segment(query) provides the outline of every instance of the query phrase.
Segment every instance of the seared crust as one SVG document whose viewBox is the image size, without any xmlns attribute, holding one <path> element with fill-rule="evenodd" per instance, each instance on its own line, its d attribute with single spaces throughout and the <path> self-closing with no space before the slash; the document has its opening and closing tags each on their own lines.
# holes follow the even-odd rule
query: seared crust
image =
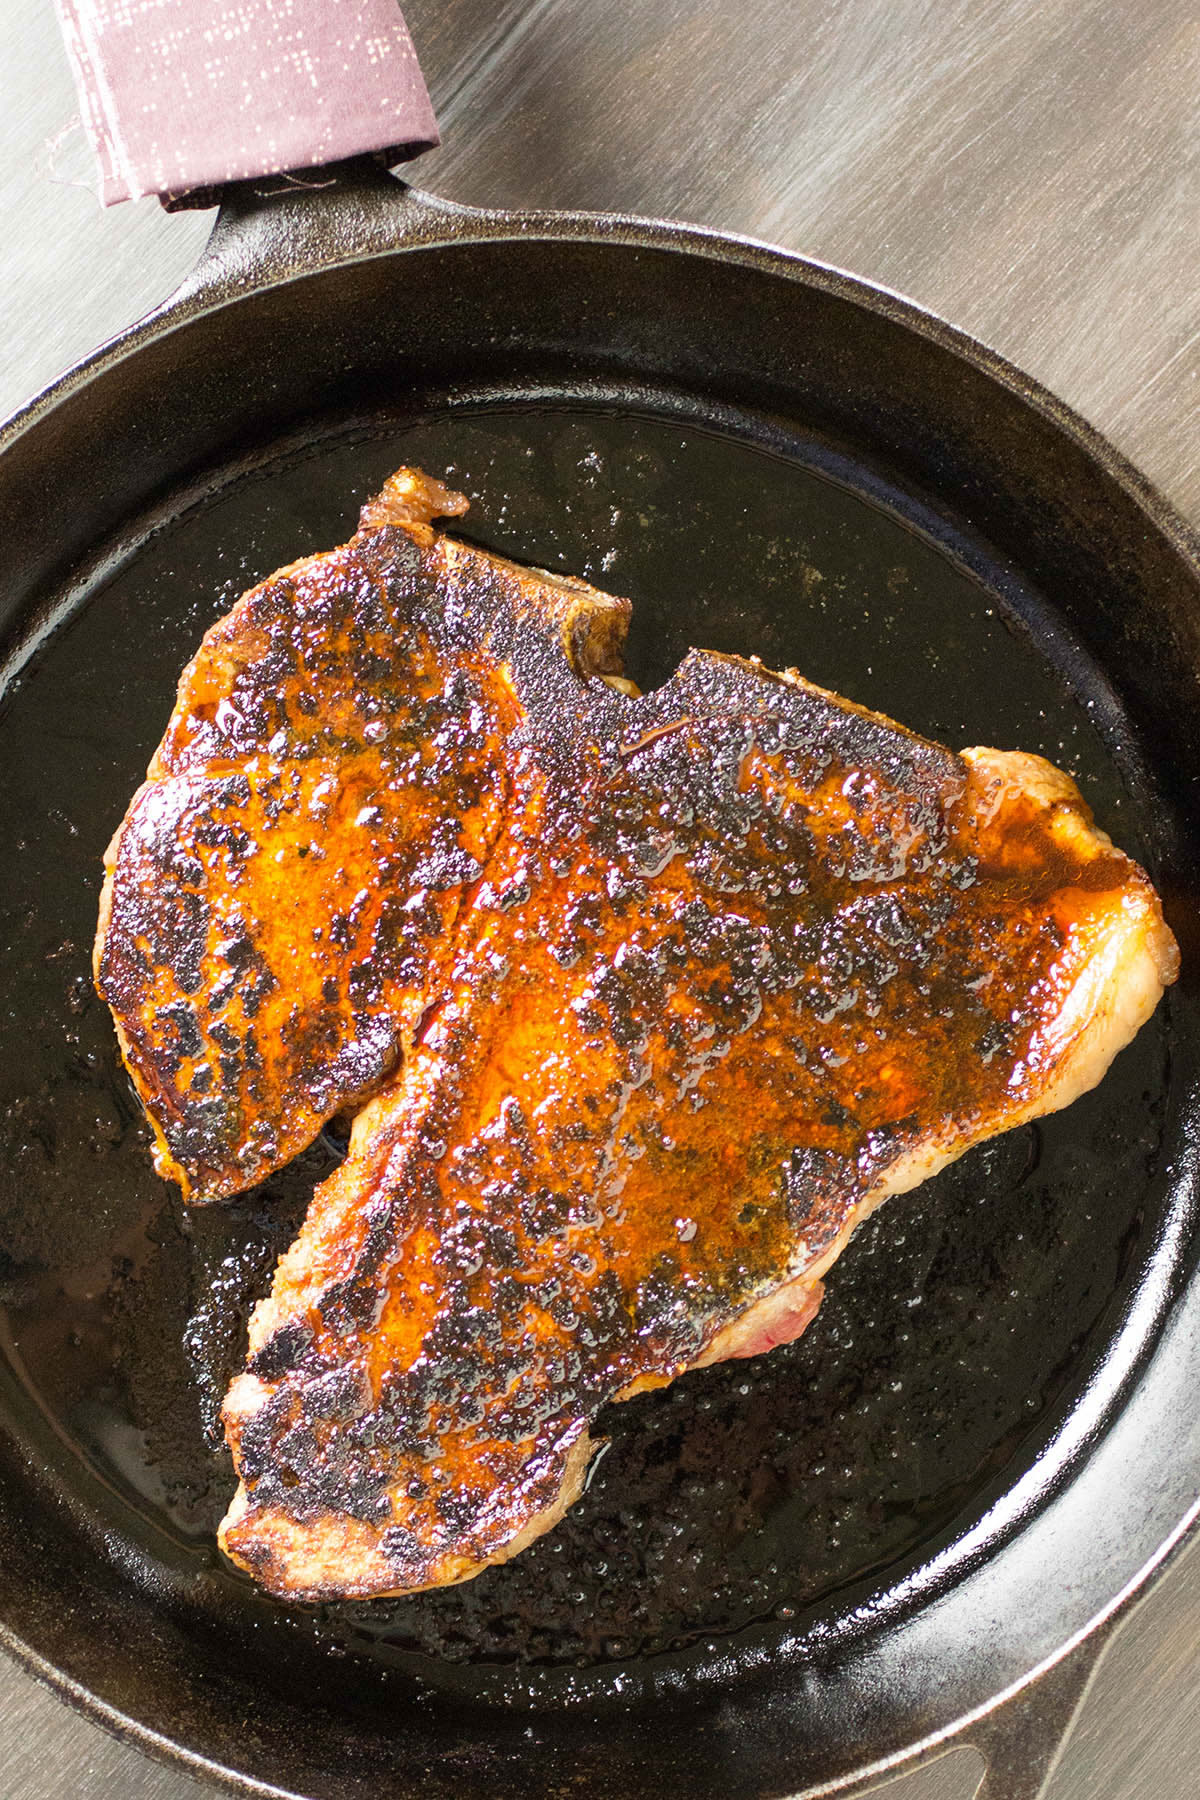
<svg viewBox="0 0 1200 1800">
<path fill-rule="evenodd" d="M 994 1132 L 1063 1104 L 1100 1076 L 1175 974 L 1177 953 L 1146 875 L 1096 830 L 1073 784 L 1039 759 L 978 750 L 960 757 L 820 690 L 738 659 L 693 652 L 665 688 L 644 697 L 616 692 L 569 664 L 558 629 L 513 639 L 496 666 L 514 709 L 497 751 L 505 801 L 480 872 L 445 931 L 429 999 L 397 1076 L 356 1115 L 347 1162 L 317 1191 L 306 1223 L 251 1324 L 249 1370 L 232 1385 L 225 1418 L 242 1485 L 221 1533 L 224 1549 L 275 1593 L 303 1599 L 401 1592 L 467 1579 L 553 1524 L 581 1486 L 589 1422 L 603 1405 L 722 1356 L 752 1353 L 800 1330 L 820 1301 L 820 1281 L 861 1217 Z"/>
<path fill-rule="evenodd" d="M 182 677 L 169 729 L 108 851 L 95 958 L 97 986 L 113 1011 L 124 1057 L 156 1132 L 155 1165 L 195 1202 L 236 1194 L 300 1152 L 331 1116 L 367 1097 L 396 1066 L 439 981 L 464 895 L 479 878 L 504 819 L 507 739 L 517 721 L 508 673 L 512 657 L 555 650 L 554 675 L 573 682 L 572 668 L 603 668 L 617 656 L 629 605 L 576 582 L 537 576 L 433 536 L 429 517 L 466 510 L 464 499 L 404 469 L 364 508 L 360 532 L 342 549 L 292 565 L 253 589 L 209 633 Z"/>
</svg>

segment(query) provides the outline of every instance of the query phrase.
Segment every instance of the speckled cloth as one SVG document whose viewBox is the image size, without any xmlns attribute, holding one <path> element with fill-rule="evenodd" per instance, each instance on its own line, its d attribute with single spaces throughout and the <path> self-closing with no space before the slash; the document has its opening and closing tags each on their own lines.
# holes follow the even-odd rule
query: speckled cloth
<svg viewBox="0 0 1200 1800">
<path fill-rule="evenodd" d="M 396 163 L 438 143 L 437 125 L 409 34 L 395 0 L 56 0 L 87 127 L 100 161 L 104 204 L 156 194 L 169 201 L 234 180 L 317 166 L 360 153 L 381 152 Z"/>
</svg>

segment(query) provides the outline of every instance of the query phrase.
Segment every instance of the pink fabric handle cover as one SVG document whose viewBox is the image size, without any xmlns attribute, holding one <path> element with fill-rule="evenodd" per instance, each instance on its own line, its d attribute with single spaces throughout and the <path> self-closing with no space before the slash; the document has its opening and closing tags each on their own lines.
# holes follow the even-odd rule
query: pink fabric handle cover
<svg viewBox="0 0 1200 1800">
<path fill-rule="evenodd" d="M 155 194 L 167 198 L 241 179 L 316 166 L 361 153 L 382 151 L 397 162 L 439 143 L 437 126 L 409 33 L 395 0 L 56 0 L 86 125 L 100 162 L 104 204 Z"/>
</svg>

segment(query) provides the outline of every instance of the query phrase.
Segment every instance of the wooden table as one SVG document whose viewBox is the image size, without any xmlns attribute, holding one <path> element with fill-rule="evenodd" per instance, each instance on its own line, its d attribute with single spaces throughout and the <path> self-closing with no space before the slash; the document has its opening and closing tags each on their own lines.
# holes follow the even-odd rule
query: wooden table
<svg viewBox="0 0 1200 1800">
<path fill-rule="evenodd" d="M 1104 431 L 1194 520 L 1200 521 L 1200 137 L 1200 14 L 1183 0 L 763 0 L 474 0 L 410 0 L 406 8 L 447 142 L 419 166 L 421 183 L 460 201 L 608 209 L 679 217 L 774 240 L 900 289 L 979 336 L 1049 385 Z M 10 411 L 71 361 L 166 294 L 193 262 L 210 224 L 207 215 L 164 216 L 153 201 L 101 212 L 50 0 L 7 0 L 0 12 L 0 294 L 6 331 L 0 351 L 0 411 Z M 1200 1549 L 1182 1558 L 1118 1636 L 1091 1689 L 1045 1800 L 1183 1800 L 1200 1786 Z M 0 1800 L 181 1800 L 202 1790 L 175 1771 L 157 1768 L 68 1712 L 15 1667 L 0 1666 Z M 887 1785 L 888 1800 L 968 1800 L 983 1766 L 971 1749 Z"/>
</svg>

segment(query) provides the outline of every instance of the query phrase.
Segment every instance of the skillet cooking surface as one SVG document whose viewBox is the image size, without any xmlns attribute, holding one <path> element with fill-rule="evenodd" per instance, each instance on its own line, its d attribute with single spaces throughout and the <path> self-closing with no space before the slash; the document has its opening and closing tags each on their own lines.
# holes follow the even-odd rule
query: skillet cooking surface
<svg viewBox="0 0 1200 1800">
<path fill-rule="evenodd" d="M 951 523 L 819 446 L 731 416 L 696 423 L 570 404 L 462 404 L 344 424 L 255 463 L 228 468 L 126 534 L 33 661 L 10 684 L 0 725 L 0 891 L 7 1026 L 0 1054 L 0 1275 L 9 1360 L 53 1430 L 52 1481 L 87 1506 L 113 1560 L 203 1624 L 254 1620 L 308 1659 L 349 1651 L 485 1699 L 551 1694 L 587 1667 L 713 1644 L 753 1622 L 819 1629 L 915 1567 L 983 1509 L 1047 1435 L 1091 1365 L 1143 1222 L 1160 1145 L 1168 1062 L 1165 1008 L 1121 1057 L 1101 1088 L 1059 1116 L 983 1147 L 864 1226 L 832 1275 L 820 1317 L 799 1343 L 762 1359 L 708 1370 L 605 1414 L 599 1428 L 613 1440 L 581 1504 L 529 1553 L 461 1588 L 395 1601 L 285 1612 L 220 1561 L 212 1536 L 234 1485 L 215 1421 L 222 1391 L 241 1358 L 246 1315 L 340 1147 L 329 1134 L 298 1164 L 232 1206 L 187 1212 L 150 1170 L 146 1135 L 89 969 L 102 852 L 166 723 L 177 675 L 205 629 L 254 578 L 350 535 L 358 503 L 402 460 L 446 476 L 473 500 L 462 535 L 537 565 L 579 573 L 635 601 L 629 672 L 647 687 L 663 681 L 689 644 L 762 655 L 946 742 L 1038 750 L 1077 775 L 1103 826 L 1154 870 L 1138 827 L 1155 806 L 1112 692 L 1047 606 Z"/>
</svg>

